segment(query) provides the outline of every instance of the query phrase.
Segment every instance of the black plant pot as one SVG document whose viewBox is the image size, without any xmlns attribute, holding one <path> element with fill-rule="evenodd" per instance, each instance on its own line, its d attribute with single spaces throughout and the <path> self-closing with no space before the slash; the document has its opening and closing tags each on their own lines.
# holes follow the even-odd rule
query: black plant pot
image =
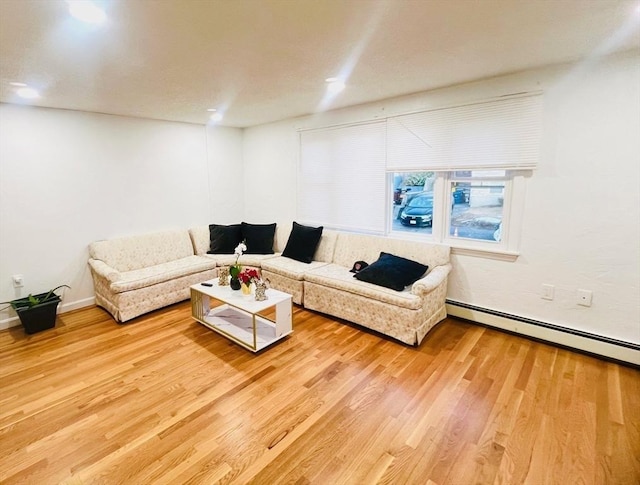
<svg viewBox="0 0 640 485">
<path fill-rule="evenodd" d="M 48 301 L 29 307 L 28 298 L 24 298 L 11 302 L 11 305 L 17 313 L 24 328 L 27 334 L 32 334 L 55 327 L 58 303 L 62 300 L 59 296 L 54 294 Z M 38 298 L 44 298 L 48 293 L 44 293 L 39 295 L 34 295 Z"/>
<path fill-rule="evenodd" d="M 231 277 L 230 281 L 230 285 L 231 289 L 235 290 L 239 290 L 241 287 L 241 283 L 239 279 Z"/>
</svg>

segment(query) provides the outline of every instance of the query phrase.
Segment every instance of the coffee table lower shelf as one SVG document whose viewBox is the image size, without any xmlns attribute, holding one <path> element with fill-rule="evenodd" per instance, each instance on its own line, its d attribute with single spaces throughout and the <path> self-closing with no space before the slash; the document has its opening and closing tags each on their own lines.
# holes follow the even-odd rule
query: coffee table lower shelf
<svg viewBox="0 0 640 485">
<path fill-rule="evenodd" d="M 223 305 L 209 311 L 203 318 L 197 320 L 203 325 L 229 338 L 248 349 L 256 352 L 265 348 L 292 333 L 291 331 L 278 335 L 276 332 L 276 324 L 261 316 L 244 312 L 229 305 Z"/>
</svg>

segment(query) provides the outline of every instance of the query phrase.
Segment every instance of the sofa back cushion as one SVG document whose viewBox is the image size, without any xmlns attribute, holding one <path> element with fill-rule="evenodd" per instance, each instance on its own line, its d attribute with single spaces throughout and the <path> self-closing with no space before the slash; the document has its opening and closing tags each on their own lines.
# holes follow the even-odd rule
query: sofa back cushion
<svg viewBox="0 0 640 485">
<path fill-rule="evenodd" d="M 194 253 L 197 255 L 202 255 L 207 254 L 210 248 L 210 233 L 209 226 L 205 225 L 191 228 L 188 231 L 192 242 Z"/>
<path fill-rule="evenodd" d="M 450 247 L 440 244 L 369 235 L 346 233 L 339 233 L 337 239 L 333 260 L 334 263 L 344 267 L 351 268 L 356 261 L 364 261 L 370 264 L 378 260 L 381 251 L 415 261 L 432 268 L 450 262 Z"/>
<path fill-rule="evenodd" d="M 313 260 L 321 262 L 330 263 L 333 261 L 334 254 L 338 233 L 335 231 L 324 229 L 315 253 Z"/>
<path fill-rule="evenodd" d="M 186 230 L 174 230 L 94 242 L 89 245 L 90 258 L 101 260 L 118 271 L 131 271 L 164 263 L 193 255 L 194 251 L 189 234 Z"/>
</svg>

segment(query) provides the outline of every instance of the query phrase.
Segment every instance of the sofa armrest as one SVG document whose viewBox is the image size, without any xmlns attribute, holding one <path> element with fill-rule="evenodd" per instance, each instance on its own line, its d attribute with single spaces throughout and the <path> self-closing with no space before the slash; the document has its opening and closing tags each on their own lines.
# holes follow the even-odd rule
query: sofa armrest
<svg viewBox="0 0 640 485">
<path fill-rule="evenodd" d="M 452 267 L 451 264 L 447 263 L 448 264 L 440 265 L 434 268 L 424 277 L 416 281 L 411 288 L 411 293 L 418 296 L 424 296 L 430 293 L 445 281 Z"/>
<path fill-rule="evenodd" d="M 99 276 L 106 279 L 110 283 L 116 282 L 122 278 L 120 272 L 100 260 L 93 259 L 89 259 L 89 264 L 92 270 Z"/>
</svg>

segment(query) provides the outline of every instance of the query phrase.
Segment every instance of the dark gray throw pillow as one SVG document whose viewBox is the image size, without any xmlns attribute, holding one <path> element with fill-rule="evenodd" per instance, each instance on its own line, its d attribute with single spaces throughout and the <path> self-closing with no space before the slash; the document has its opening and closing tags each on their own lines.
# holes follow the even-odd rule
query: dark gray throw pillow
<svg viewBox="0 0 640 485">
<path fill-rule="evenodd" d="M 253 224 L 242 222 L 242 236 L 247 247 L 246 254 L 273 254 L 274 252 L 273 248 L 276 228 L 276 223 L 268 224 Z"/>
<path fill-rule="evenodd" d="M 422 264 L 414 261 L 387 253 L 381 252 L 378 260 L 355 274 L 354 278 L 398 291 L 402 291 L 407 286 L 412 284 L 423 276 L 428 270 L 428 266 Z"/>
<path fill-rule="evenodd" d="M 241 224 L 227 225 L 210 224 L 209 226 L 210 238 L 210 246 L 208 254 L 234 254 L 235 249 L 240 242 L 242 242 L 242 229 Z"/>
<path fill-rule="evenodd" d="M 282 255 L 289 258 L 305 263 L 311 263 L 316 250 L 319 244 L 322 234 L 323 226 L 317 227 L 306 226 L 293 222 L 292 230 Z"/>
</svg>

